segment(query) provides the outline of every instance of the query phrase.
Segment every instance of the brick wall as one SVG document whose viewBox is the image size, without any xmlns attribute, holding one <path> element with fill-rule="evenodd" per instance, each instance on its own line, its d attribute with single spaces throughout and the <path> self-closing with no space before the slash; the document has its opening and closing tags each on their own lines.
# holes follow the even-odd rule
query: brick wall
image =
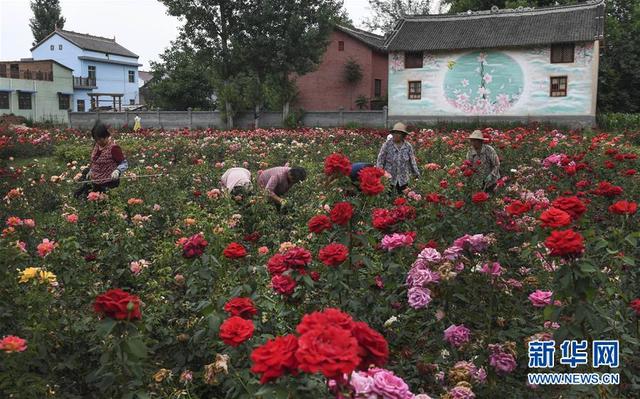
<svg viewBox="0 0 640 399">
<path fill-rule="evenodd" d="M 355 100 L 359 95 L 363 95 L 370 99 L 374 94 L 374 79 L 383 79 L 383 93 L 386 93 L 387 69 L 387 58 L 386 54 L 375 53 L 371 48 L 350 36 L 340 31 L 334 31 L 331 36 L 329 45 L 317 70 L 296 78 L 299 95 L 298 101 L 293 107 L 300 107 L 307 111 L 333 111 L 342 107 L 346 110 L 357 110 Z M 362 68 L 363 76 L 361 81 L 356 85 L 351 86 L 344 80 L 344 67 L 350 57 L 357 61 Z M 339 41 L 344 41 L 344 51 L 339 51 Z"/>
</svg>

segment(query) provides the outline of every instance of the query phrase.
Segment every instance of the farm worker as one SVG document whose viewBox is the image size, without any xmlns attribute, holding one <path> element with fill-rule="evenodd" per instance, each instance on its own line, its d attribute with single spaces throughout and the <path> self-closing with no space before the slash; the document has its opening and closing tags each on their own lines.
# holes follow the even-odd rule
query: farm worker
<svg viewBox="0 0 640 399">
<path fill-rule="evenodd" d="M 141 128 L 141 119 L 137 113 L 134 119 L 134 129 L 133 127 L 134 132 L 138 132 Z"/>
<path fill-rule="evenodd" d="M 418 168 L 413 147 L 411 144 L 405 141 L 407 135 L 409 134 L 404 124 L 400 122 L 395 124 L 393 128 L 390 132 L 393 136 L 392 140 L 387 140 L 382 146 L 378 155 L 376 166 L 385 170 L 390 176 L 392 187 L 396 189 L 398 193 L 402 193 L 407 187 L 410 173 L 417 177 L 421 176 Z"/>
<path fill-rule="evenodd" d="M 292 167 L 284 166 L 282 167 L 276 167 L 264 170 L 258 177 L 258 185 L 265 190 L 270 199 L 280 207 L 285 206 L 287 201 L 281 197 L 288 192 L 293 185 L 306 179 L 306 169 L 299 167 Z"/>
<path fill-rule="evenodd" d="M 373 167 L 374 165 L 370 163 L 362 162 L 356 162 L 351 165 L 350 179 L 354 184 L 358 184 L 359 182 L 359 174 L 361 170 L 367 167 Z"/>
<path fill-rule="evenodd" d="M 220 184 L 223 190 L 225 190 L 235 197 L 242 195 L 248 195 L 252 192 L 251 172 L 245 168 L 235 167 L 225 171 L 220 180 Z"/>
<path fill-rule="evenodd" d="M 500 162 L 497 153 L 493 147 L 485 143 L 488 139 L 485 138 L 480 130 L 476 130 L 468 137 L 471 147 L 468 151 L 466 158 L 479 173 L 482 178 L 482 190 L 489 193 L 493 192 L 500 177 Z"/>
<path fill-rule="evenodd" d="M 102 123 L 97 121 L 92 129 L 91 133 L 95 143 L 91 156 L 91 160 L 89 168 L 85 169 L 82 174 L 83 180 L 91 180 L 91 183 L 84 183 L 74 194 L 76 198 L 83 197 L 91 191 L 96 191 L 103 192 L 110 188 L 119 187 L 120 177 L 128 168 L 128 163 L 120 147 L 116 143 L 111 140 L 108 128 Z"/>
</svg>

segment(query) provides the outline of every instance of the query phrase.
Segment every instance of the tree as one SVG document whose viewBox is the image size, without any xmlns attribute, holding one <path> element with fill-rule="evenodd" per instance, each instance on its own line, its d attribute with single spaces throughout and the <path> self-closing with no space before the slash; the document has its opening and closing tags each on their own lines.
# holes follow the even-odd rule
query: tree
<svg viewBox="0 0 640 399">
<path fill-rule="evenodd" d="M 353 88 L 362 80 L 363 76 L 362 67 L 353 58 L 349 58 L 344 67 L 344 78 L 351 88 L 350 93 L 350 109 L 352 109 L 353 97 Z"/>
<path fill-rule="evenodd" d="M 33 11 L 34 17 L 30 19 L 30 27 L 34 37 L 33 45 L 36 45 L 57 28 L 62 29 L 65 23 L 65 18 L 61 16 L 61 8 L 58 0 L 31 0 L 31 10 Z"/>
<path fill-rule="evenodd" d="M 605 34 L 604 45 L 601 50 L 598 101 L 598 112 L 615 112 L 636 113 L 640 112 L 640 77 L 637 73 L 640 69 L 640 43 L 637 39 L 640 34 L 640 4 L 635 0 L 611 0 L 607 2 L 605 25 Z"/>
<path fill-rule="evenodd" d="M 297 91 L 291 81 L 291 74 L 302 75 L 311 71 L 318 65 L 325 51 L 333 25 L 337 21 L 346 22 L 341 0 L 255 0 L 250 2 L 250 10 L 247 15 L 246 26 L 242 31 L 234 33 L 233 40 L 243 67 L 251 76 L 254 88 L 249 93 L 253 101 L 254 115 L 254 125 L 258 127 L 260 114 L 265 102 L 265 92 L 269 86 L 272 92 L 273 84 L 277 82 L 282 91 L 279 96 L 283 106 L 283 119 L 287 118 L 290 103 Z"/>
<path fill-rule="evenodd" d="M 373 16 L 364 21 L 364 25 L 370 30 L 379 32 L 388 33 L 392 31 L 397 21 L 404 15 L 425 15 L 430 13 L 431 0 L 369 0 L 370 6 Z"/>
<path fill-rule="evenodd" d="M 151 62 L 153 78 L 148 85 L 149 95 L 149 102 L 152 106 L 170 110 L 185 110 L 189 108 L 202 109 L 210 109 L 214 106 L 213 97 L 215 92 L 213 85 L 213 72 L 210 67 L 207 59 L 200 54 L 180 37 L 160 56 L 161 62 Z"/>
<path fill-rule="evenodd" d="M 229 91 L 225 89 L 225 85 L 230 85 L 233 78 L 238 74 L 241 69 L 233 47 L 232 36 L 245 28 L 251 5 L 249 0 L 205 0 L 195 1 L 173 0 L 161 0 L 168 8 L 168 14 L 182 18 L 185 22 L 183 29 L 185 39 L 206 61 L 212 69 L 215 76 L 214 82 L 216 91 L 222 96 Z M 225 112 L 228 127 L 233 126 L 233 118 L 234 110 L 230 109 L 234 103 L 230 101 L 223 101 L 226 107 Z"/>
</svg>

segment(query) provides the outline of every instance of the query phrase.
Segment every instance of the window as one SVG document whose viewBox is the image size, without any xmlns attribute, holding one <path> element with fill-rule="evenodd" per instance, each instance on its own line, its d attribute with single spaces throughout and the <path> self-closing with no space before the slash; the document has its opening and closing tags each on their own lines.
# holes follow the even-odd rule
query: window
<svg viewBox="0 0 640 399">
<path fill-rule="evenodd" d="M 50 50 L 53 51 L 54 51 L 55 47 L 54 45 L 50 45 Z"/>
<path fill-rule="evenodd" d="M 135 100 L 134 99 L 130 99 L 129 103 L 131 104 L 129 105 L 135 105 Z"/>
<path fill-rule="evenodd" d="M 10 64 L 10 77 L 14 79 L 19 79 L 19 64 Z"/>
<path fill-rule="evenodd" d="M 375 79 L 374 82 L 374 97 L 381 97 L 382 95 L 382 80 L 379 79 Z"/>
<path fill-rule="evenodd" d="M 83 100 L 77 100 L 77 112 L 85 112 L 85 101 Z"/>
<path fill-rule="evenodd" d="M 59 94 L 59 110 L 68 110 L 70 107 L 70 95 L 66 94 Z"/>
<path fill-rule="evenodd" d="M 31 93 L 23 92 L 18 92 L 18 103 L 19 109 L 24 110 L 28 110 L 32 109 L 32 97 Z"/>
<path fill-rule="evenodd" d="M 88 77 L 93 80 L 97 79 L 96 78 L 96 67 L 94 66 L 88 66 Z"/>
<path fill-rule="evenodd" d="M 59 47 L 59 50 L 63 50 L 63 45 L 61 44 L 57 47 Z"/>
<path fill-rule="evenodd" d="M 562 97 L 567 96 L 567 76 L 562 76 L 560 77 L 551 77 L 550 94 L 551 97 Z"/>
<path fill-rule="evenodd" d="M 405 55 L 405 68 L 422 68 L 423 66 L 423 53 L 421 52 L 406 52 Z"/>
<path fill-rule="evenodd" d="M 7 75 L 6 64 L 0 64 L 0 77 L 7 77 Z"/>
<path fill-rule="evenodd" d="M 575 46 L 572 42 L 571 44 L 560 44 L 551 46 L 551 63 L 573 63 L 574 61 Z"/>
<path fill-rule="evenodd" d="M 135 81 L 135 71 L 129 71 L 128 74 L 129 81 L 130 83 L 134 83 Z"/>
<path fill-rule="evenodd" d="M 338 43 L 338 47 L 339 51 L 344 51 L 345 46 L 343 45 L 345 44 L 344 41 L 339 41 Z"/>
<path fill-rule="evenodd" d="M 10 108 L 10 104 L 9 99 L 10 99 L 9 94 L 8 92 L 0 92 L 0 109 L 8 109 Z"/>
<path fill-rule="evenodd" d="M 421 81 L 410 81 L 409 84 L 408 99 L 414 100 L 415 99 L 421 99 Z"/>
</svg>

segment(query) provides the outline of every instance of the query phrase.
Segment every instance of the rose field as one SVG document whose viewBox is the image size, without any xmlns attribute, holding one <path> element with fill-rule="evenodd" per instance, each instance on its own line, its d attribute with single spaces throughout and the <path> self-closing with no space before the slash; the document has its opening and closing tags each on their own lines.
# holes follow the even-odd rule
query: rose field
<svg viewBox="0 0 640 399">
<path fill-rule="evenodd" d="M 421 174 L 401 196 L 391 195 L 386 177 L 376 168 L 364 169 L 357 190 L 348 177 L 351 162 L 374 162 L 388 132 L 380 130 L 312 129 L 232 131 L 199 130 L 116 132 L 113 136 L 128 158 L 129 168 L 119 187 L 78 200 L 73 197 L 76 175 L 88 164 L 93 142 L 88 132 L 20 127 L 0 127 L 0 340 L 0 398 L 280 398 L 457 399 L 486 398 L 640 398 L 640 218 L 636 208 L 640 193 L 640 131 L 560 131 L 533 127 L 482 130 L 500 156 L 502 177 L 494 194 L 480 193 L 481 180 L 473 165 L 465 162 L 470 130 L 416 130 L 407 137 L 414 146 Z M 248 198 L 232 198 L 220 190 L 219 178 L 228 167 L 245 166 L 256 177 L 260 170 L 286 164 L 307 168 L 307 179 L 286 193 L 287 206 L 278 211 L 258 189 Z M 559 344 L 565 340 L 619 340 L 619 366 L 594 366 L 590 360 L 567 365 Z M 619 385 L 529 385 L 528 372 L 619 373 Z M 554 369 L 529 368 L 528 343 L 555 340 Z"/>
</svg>

